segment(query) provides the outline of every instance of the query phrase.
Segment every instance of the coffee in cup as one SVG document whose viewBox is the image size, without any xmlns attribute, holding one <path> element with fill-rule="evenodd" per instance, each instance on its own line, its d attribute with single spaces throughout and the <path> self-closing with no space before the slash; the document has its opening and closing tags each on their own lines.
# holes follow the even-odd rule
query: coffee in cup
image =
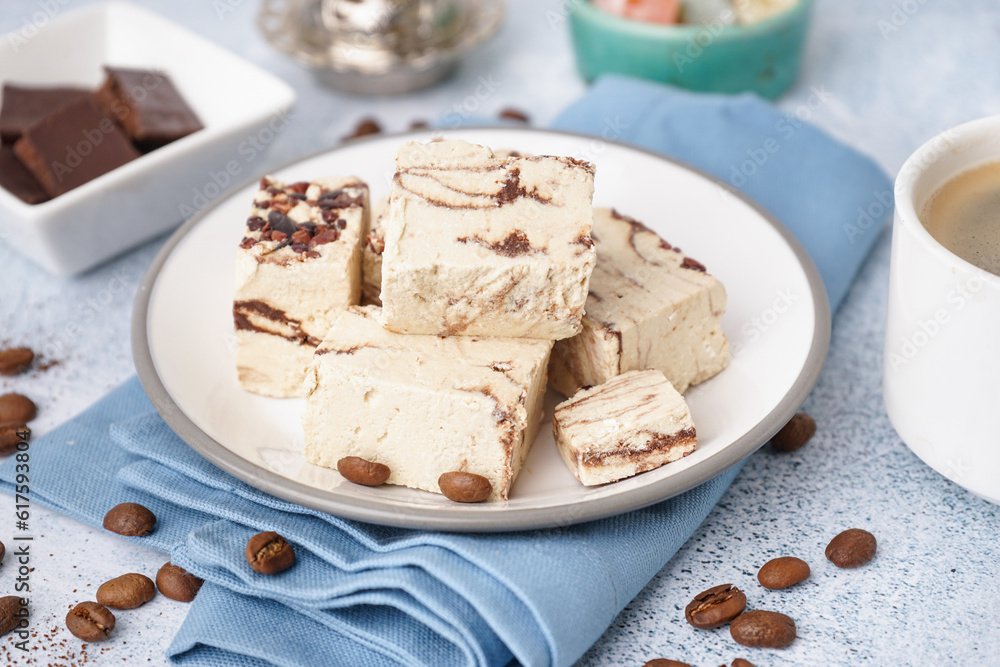
<svg viewBox="0 0 1000 667">
<path fill-rule="evenodd" d="M 1000 277 L 1000 160 L 972 168 L 953 178 L 933 194 L 922 210 L 920 220 L 929 233 L 948 250 L 974 265 Z"/>
</svg>

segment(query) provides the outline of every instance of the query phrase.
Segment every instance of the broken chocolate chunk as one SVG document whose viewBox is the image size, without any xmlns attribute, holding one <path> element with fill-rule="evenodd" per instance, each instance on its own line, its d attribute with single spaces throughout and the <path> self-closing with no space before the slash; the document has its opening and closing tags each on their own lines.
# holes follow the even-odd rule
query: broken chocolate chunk
<svg viewBox="0 0 1000 667">
<path fill-rule="evenodd" d="M 280 232 L 288 237 L 296 231 L 296 225 L 285 215 L 279 211 L 271 211 L 268 215 L 268 219 L 272 232 L 272 239 L 274 232 Z"/>
<path fill-rule="evenodd" d="M 317 201 L 317 205 L 323 210 L 339 209 L 363 205 L 362 199 L 353 196 L 343 190 L 336 190 L 323 193 Z"/>
<path fill-rule="evenodd" d="M 312 246 L 321 245 L 336 241 L 339 237 L 339 233 L 337 230 L 328 228 L 318 233 L 311 239 L 310 244 Z"/>
</svg>

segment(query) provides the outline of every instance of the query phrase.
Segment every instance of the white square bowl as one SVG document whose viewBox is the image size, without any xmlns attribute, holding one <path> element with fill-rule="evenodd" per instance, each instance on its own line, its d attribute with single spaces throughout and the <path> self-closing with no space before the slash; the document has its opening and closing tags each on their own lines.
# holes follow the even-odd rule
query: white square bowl
<svg viewBox="0 0 1000 667">
<path fill-rule="evenodd" d="M 0 41 L 0 81 L 33 85 L 74 85 L 96 89 L 104 79 L 103 65 L 152 69 L 166 72 L 201 120 L 204 129 L 156 150 L 48 202 L 31 206 L 0 187 L 0 237 L 54 274 L 69 275 L 82 272 L 174 226 L 223 193 L 227 186 L 242 183 L 250 174 L 249 163 L 267 147 L 288 120 L 288 112 L 297 98 L 292 88 L 274 76 L 206 40 L 146 10 L 125 2 L 114 1 L 87 7 L 55 18 L 26 41 L 18 32 Z"/>
</svg>

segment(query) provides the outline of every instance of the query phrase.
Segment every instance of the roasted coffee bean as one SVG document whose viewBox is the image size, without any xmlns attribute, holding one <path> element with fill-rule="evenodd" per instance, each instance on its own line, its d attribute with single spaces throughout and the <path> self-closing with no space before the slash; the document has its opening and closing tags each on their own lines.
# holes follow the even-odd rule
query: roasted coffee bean
<svg viewBox="0 0 1000 667">
<path fill-rule="evenodd" d="M 0 350 L 0 375 L 7 376 L 17 375 L 29 369 L 34 358 L 34 354 L 31 349 L 24 347 L 20 347 Z"/>
<path fill-rule="evenodd" d="M 107 607 L 118 609 L 131 609 L 139 607 L 154 598 L 156 588 L 153 581 L 144 575 L 136 573 L 128 573 L 105 582 L 97 589 L 96 598 L 99 603 Z"/>
<path fill-rule="evenodd" d="M 191 602 L 196 596 L 204 582 L 201 578 L 195 576 L 180 567 L 168 562 L 161 567 L 156 576 L 156 586 L 160 593 L 171 599 L 182 602 Z"/>
<path fill-rule="evenodd" d="M 763 587 L 770 589 L 783 589 L 803 581 L 810 576 L 810 568 L 806 562 L 796 557 L 781 557 L 770 560 L 761 567 L 757 576 L 758 580 Z"/>
<path fill-rule="evenodd" d="M 0 564 L 2 564 L 5 554 L 6 549 L 2 542 L 0 542 Z"/>
<path fill-rule="evenodd" d="M 368 486 L 378 486 L 385 483 L 391 473 L 390 468 L 386 465 L 353 456 L 340 458 L 337 463 L 338 472 L 346 479 L 353 483 Z"/>
<path fill-rule="evenodd" d="M 6 635 L 18 626 L 21 622 L 27 618 L 22 611 L 27 605 L 19 596 L 6 596 L 0 598 L 0 636 Z"/>
<path fill-rule="evenodd" d="M 480 502 L 487 499 L 492 494 L 492 485 L 485 477 L 469 472 L 452 471 L 442 474 L 438 481 L 442 493 L 449 499 L 456 502 L 469 503 Z"/>
<path fill-rule="evenodd" d="M 855 528 L 844 531 L 833 538 L 826 548 L 825 553 L 827 559 L 839 568 L 851 568 L 863 565 L 873 558 L 877 549 L 876 537 L 871 533 L 862 529 Z"/>
<path fill-rule="evenodd" d="M 805 445 L 813 436 L 816 430 L 815 420 L 808 414 L 803 412 L 795 414 L 790 421 L 771 438 L 772 447 L 784 452 L 793 452 Z"/>
<path fill-rule="evenodd" d="M 27 440 L 30 436 L 30 430 L 25 424 L 2 424 L 0 427 L 0 456 L 8 456 L 17 452 L 17 445 L 23 440 Z"/>
<path fill-rule="evenodd" d="M 24 422 L 12 421 L 0 421 L 0 429 L 4 429 L 8 428 L 13 429 L 16 431 L 27 431 L 30 438 L 30 429 Z"/>
<path fill-rule="evenodd" d="M 429 128 L 429 123 L 425 120 L 415 120 L 410 123 L 409 129 L 413 130 Z"/>
<path fill-rule="evenodd" d="M 512 108 L 505 108 L 498 114 L 500 118 L 519 121 L 526 123 L 530 122 L 530 117 L 524 112 L 520 110 Z"/>
<path fill-rule="evenodd" d="M 658 658 L 649 661 L 644 664 L 643 667 L 692 667 L 688 663 L 667 659 Z"/>
<path fill-rule="evenodd" d="M 245 556 L 252 569 L 261 574 L 270 575 L 279 573 L 291 567 L 295 561 L 295 553 L 293 547 L 280 535 L 273 531 L 257 533 L 249 539 L 245 549 Z"/>
<path fill-rule="evenodd" d="M 21 439 L 14 430 L 5 428 L 6 429 L 0 429 L 0 456 L 10 456 L 16 452 L 17 445 L 21 440 Z"/>
<path fill-rule="evenodd" d="M 741 658 L 737 658 L 733 660 L 731 667 L 754 667 L 754 665 L 748 661 Z"/>
<path fill-rule="evenodd" d="M 794 622 L 789 616 L 776 612 L 755 610 L 742 614 L 733 621 L 730 626 L 731 635 L 736 642 L 749 647 L 784 648 L 790 645 L 796 637 L 796 627 Z"/>
<path fill-rule="evenodd" d="M 746 595 L 732 584 L 723 584 L 706 590 L 698 594 L 686 607 L 684 612 L 686 620 L 693 626 L 700 629 L 711 629 L 719 627 L 731 621 L 743 612 L 746 606 Z"/>
<path fill-rule="evenodd" d="M 0 422 L 12 422 L 25 423 L 34 419 L 37 414 L 37 408 L 33 402 L 25 396 L 14 393 L 0 394 Z"/>
<path fill-rule="evenodd" d="M 379 123 L 375 120 L 371 118 L 363 118 L 356 126 L 352 133 L 344 137 L 345 140 L 380 133 L 382 129 Z"/>
<path fill-rule="evenodd" d="M 66 616 L 66 626 L 71 633 L 82 640 L 91 643 L 101 641 L 107 638 L 115 627 L 115 615 L 104 606 L 94 602 L 87 601 L 77 604 Z"/>
<path fill-rule="evenodd" d="M 150 510 L 137 503 L 121 503 L 108 511 L 103 520 L 103 527 L 110 531 L 123 536 L 145 536 L 152 532 L 156 523 L 156 517 Z"/>
</svg>

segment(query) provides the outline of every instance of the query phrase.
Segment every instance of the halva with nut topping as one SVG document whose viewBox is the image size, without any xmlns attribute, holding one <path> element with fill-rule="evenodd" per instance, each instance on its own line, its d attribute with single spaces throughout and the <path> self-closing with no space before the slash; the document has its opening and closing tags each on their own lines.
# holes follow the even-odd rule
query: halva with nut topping
<svg viewBox="0 0 1000 667">
<path fill-rule="evenodd" d="M 340 311 L 359 302 L 361 279 L 361 244 L 369 229 L 369 187 L 355 178 L 329 178 L 289 184 L 265 176 L 255 197 L 238 251 L 233 312 L 236 335 L 236 364 L 240 383 L 247 391 L 277 397 L 302 396 L 304 375 L 315 350 Z"/>
</svg>

